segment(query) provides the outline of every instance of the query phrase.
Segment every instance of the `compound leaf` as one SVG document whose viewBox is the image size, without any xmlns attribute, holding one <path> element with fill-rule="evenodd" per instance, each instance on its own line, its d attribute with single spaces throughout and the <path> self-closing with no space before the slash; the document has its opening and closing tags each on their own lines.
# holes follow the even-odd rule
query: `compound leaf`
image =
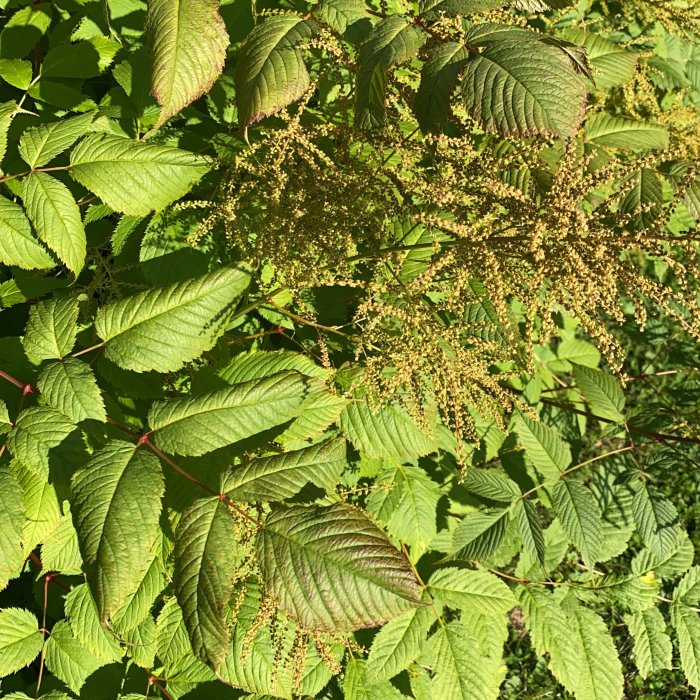
<svg viewBox="0 0 700 700">
<path fill-rule="evenodd" d="M 527 456 L 539 472 L 548 480 L 558 480 L 561 474 L 571 463 L 572 459 L 568 444 L 561 439 L 556 431 L 543 423 L 534 420 L 520 412 L 516 419 L 515 428 L 520 442 L 524 449 Z"/>
<path fill-rule="evenodd" d="M 678 643 L 680 651 L 681 666 L 688 681 L 696 690 L 700 689 L 700 619 L 696 611 L 685 605 L 679 603 L 671 606 L 671 621 L 678 637 Z"/>
<path fill-rule="evenodd" d="M 570 137 L 576 132 L 583 116 L 586 93 L 584 84 L 566 56 L 558 47 L 544 43 L 534 34 L 529 37 L 520 32 L 515 36 L 496 30 L 491 33 L 483 32 L 474 40 L 466 40 L 479 50 L 469 54 L 464 73 L 462 92 L 467 110 L 488 131 L 495 131 L 505 136 L 526 136 L 546 134 Z"/>
<path fill-rule="evenodd" d="M 452 538 L 452 550 L 448 556 L 452 559 L 479 560 L 487 558 L 495 553 L 505 538 L 509 520 L 509 509 L 490 512 L 477 511 L 467 514 L 454 532 Z"/>
<path fill-rule="evenodd" d="M 44 166 L 71 146 L 87 132 L 95 116 L 95 112 L 89 112 L 77 116 L 30 128 L 24 131 L 19 141 L 19 152 L 25 162 L 33 168 Z"/>
<path fill-rule="evenodd" d="M 24 555 L 22 547 L 22 535 L 26 517 L 23 501 L 23 492 L 16 476 L 8 466 L 4 465 L 0 467 L 0 590 L 4 590 L 9 580 L 20 572 L 24 559 Z"/>
<path fill-rule="evenodd" d="M 24 410 L 18 418 L 15 426 L 9 434 L 7 444 L 9 450 L 23 465 L 42 476 L 48 478 L 49 474 L 49 454 L 51 450 L 59 445 L 76 429 L 76 425 L 68 418 L 61 413 L 46 406 L 35 406 Z"/>
<path fill-rule="evenodd" d="M 398 15 L 392 15 L 379 22 L 361 45 L 357 67 L 355 121 L 362 129 L 376 129 L 384 126 L 386 115 L 385 97 L 387 73 L 392 66 L 403 63 L 414 57 L 427 39 L 427 35 L 409 20 Z"/>
<path fill-rule="evenodd" d="M 656 558 L 663 559 L 670 555 L 676 545 L 678 539 L 679 523 L 678 513 L 672 503 L 660 492 L 654 487 L 646 483 L 639 483 L 635 492 L 632 503 L 632 511 L 636 526 L 642 540 Z"/>
<path fill-rule="evenodd" d="M 385 681 L 395 676 L 405 669 L 418 658 L 424 645 L 427 634 L 432 623 L 435 619 L 435 612 L 429 607 L 419 607 L 405 612 L 389 621 L 377 634 L 374 638 L 368 656 L 366 668 L 366 678 L 371 683 Z"/>
<path fill-rule="evenodd" d="M 415 422 L 401 406 L 394 404 L 385 405 L 377 409 L 372 408 L 367 401 L 359 400 L 348 405 L 340 416 L 340 428 L 360 452 L 371 458 L 387 458 L 398 463 L 405 463 L 427 454 L 436 448 L 434 442 Z"/>
<path fill-rule="evenodd" d="M 61 620 L 55 624 L 45 645 L 46 655 L 46 666 L 55 676 L 61 680 L 75 693 L 79 693 L 87 678 L 99 668 L 108 662 L 90 652 L 73 634 L 67 621 Z"/>
</svg>

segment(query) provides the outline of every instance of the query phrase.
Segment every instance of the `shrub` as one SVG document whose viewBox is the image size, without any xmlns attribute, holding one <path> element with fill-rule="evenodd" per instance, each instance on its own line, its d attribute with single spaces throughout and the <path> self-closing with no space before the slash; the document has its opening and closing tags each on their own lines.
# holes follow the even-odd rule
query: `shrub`
<svg viewBox="0 0 700 700">
<path fill-rule="evenodd" d="M 700 687 L 700 569 L 695 563 L 698 454 L 696 356 L 699 336 L 697 228 L 700 217 L 700 15 L 694 2 L 523 0 L 322 0 L 318 3 L 181 0 L 1 0 L 0 41 L 0 500 L 0 690 L 9 699 L 238 697 L 459 698 L 536 697 L 541 690 L 586 700 L 692 696 Z"/>
</svg>

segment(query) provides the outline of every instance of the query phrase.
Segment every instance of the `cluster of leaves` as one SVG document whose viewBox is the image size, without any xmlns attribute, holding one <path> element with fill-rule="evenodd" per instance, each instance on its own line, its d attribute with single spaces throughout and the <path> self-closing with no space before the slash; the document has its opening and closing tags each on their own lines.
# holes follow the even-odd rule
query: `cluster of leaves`
<svg viewBox="0 0 700 700">
<path fill-rule="evenodd" d="M 239 0 L 0 0 L 0 695 L 14 700 L 303 697 L 356 700 L 523 697 L 510 648 L 522 648 L 577 700 L 700 691 L 700 566 L 695 564 L 697 485 L 677 472 L 697 461 L 697 230 L 700 217 L 700 46 L 693 3 L 673 0 L 657 16 L 644 0 L 451 0 L 246 3 Z"/>
</svg>

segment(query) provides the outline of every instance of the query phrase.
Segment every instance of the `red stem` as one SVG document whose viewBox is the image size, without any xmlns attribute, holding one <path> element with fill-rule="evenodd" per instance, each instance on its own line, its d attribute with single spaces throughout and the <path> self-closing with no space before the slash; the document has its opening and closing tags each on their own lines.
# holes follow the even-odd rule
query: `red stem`
<svg viewBox="0 0 700 700">
<path fill-rule="evenodd" d="M 0 377 L 11 383 L 21 390 L 25 390 L 25 384 L 10 375 L 4 371 L 0 370 Z"/>
</svg>

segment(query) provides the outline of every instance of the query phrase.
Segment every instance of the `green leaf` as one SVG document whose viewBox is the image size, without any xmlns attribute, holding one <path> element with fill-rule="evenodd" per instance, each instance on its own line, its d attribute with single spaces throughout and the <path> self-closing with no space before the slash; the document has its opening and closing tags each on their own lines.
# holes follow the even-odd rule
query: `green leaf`
<svg viewBox="0 0 700 700">
<path fill-rule="evenodd" d="M 307 356 L 300 353 L 282 350 L 278 351 L 255 351 L 237 355 L 224 366 L 216 370 L 216 376 L 227 384 L 234 385 L 256 379 L 260 379 L 287 370 L 294 370 L 305 376 L 324 380 L 328 378 L 328 371 L 316 364 Z"/>
<path fill-rule="evenodd" d="M 22 535 L 26 517 L 23 500 L 23 492 L 16 476 L 7 465 L 1 465 L 0 470 L 0 590 L 4 590 L 10 579 L 14 578 L 21 570 L 24 560 L 24 553 L 22 547 Z"/>
<path fill-rule="evenodd" d="M 9 432 L 12 427 L 13 423 L 10 418 L 6 404 L 2 401 L 0 401 L 0 434 L 4 434 Z"/>
<path fill-rule="evenodd" d="M 83 79 L 95 77 L 108 68 L 120 48 L 120 43 L 106 37 L 97 35 L 88 39 L 72 43 L 64 43 L 50 48 L 42 62 L 41 73 L 42 81 L 49 79 Z"/>
<path fill-rule="evenodd" d="M 415 422 L 402 407 L 396 404 L 389 404 L 376 409 L 370 406 L 367 401 L 359 400 L 349 404 L 340 416 L 340 427 L 360 453 L 372 458 L 387 458 L 396 463 L 405 463 L 436 450 L 436 444 Z"/>
<path fill-rule="evenodd" d="M 253 380 L 240 385 L 198 396 L 174 399 L 154 403 L 149 414 L 149 424 L 155 435 L 156 446 L 167 452 L 188 456 L 202 455 L 283 424 L 295 417 L 305 395 L 308 382 L 306 378 L 294 371 L 287 371 L 259 380 Z"/>
<path fill-rule="evenodd" d="M 588 367 L 594 368 L 598 367 L 601 357 L 601 353 L 592 343 L 576 338 L 562 340 L 556 350 L 558 359 L 572 363 Z"/>
<path fill-rule="evenodd" d="M 483 31 L 474 38 L 467 36 L 467 42 L 478 50 L 469 54 L 463 79 L 462 92 L 467 110 L 488 131 L 495 131 L 505 136 L 526 136 L 546 134 L 570 137 L 576 132 L 584 113 L 586 90 L 582 81 L 564 53 L 556 46 L 545 44 L 533 33 L 530 37 L 520 33 L 514 36 L 499 30 L 491 32 Z"/>
<path fill-rule="evenodd" d="M 238 564 L 236 553 L 237 548 L 236 525 L 229 507 L 217 498 L 197 499 L 183 514 L 176 532 L 174 555 L 175 561 L 174 590 L 183 613 L 185 623 L 195 655 L 216 669 L 221 665 L 227 653 L 230 641 L 230 631 L 225 621 L 225 608 L 233 591 L 234 577 Z"/>
<path fill-rule="evenodd" d="M 33 172 L 23 180 L 22 195 L 27 214 L 39 236 L 68 268 L 77 275 L 83 269 L 86 253 L 86 238 L 79 209 L 69 190 L 62 182 L 42 172 Z"/>
<path fill-rule="evenodd" d="M 19 152 L 25 162 L 33 168 L 44 166 L 57 156 L 69 148 L 88 131 L 96 112 L 88 112 L 74 117 L 53 122 L 25 130 L 19 140 Z"/>
<path fill-rule="evenodd" d="M 580 639 L 582 655 L 581 675 L 574 691 L 577 700 L 622 700 L 624 681 L 619 655 L 607 626 L 601 617 L 591 610 L 577 605 L 569 617 L 572 623 L 569 637 Z"/>
<path fill-rule="evenodd" d="M 660 492 L 652 486 L 644 482 L 637 485 L 632 504 L 632 511 L 637 528 L 643 542 L 655 556 L 662 559 L 671 554 L 677 542 L 679 525 L 678 513 L 672 503 Z"/>
<path fill-rule="evenodd" d="M 672 646 L 671 641 L 666 631 L 666 623 L 660 611 L 655 606 L 648 609 L 624 616 L 625 622 L 634 641 L 633 651 L 635 662 L 642 678 L 647 678 L 649 675 L 672 667 Z"/>
<path fill-rule="evenodd" d="M 495 553 L 505 538 L 509 520 L 509 509 L 488 512 L 477 511 L 467 514 L 453 533 L 452 540 L 452 548 L 448 558 L 452 559 L 477 560 L 486 559 Z"/>
<path fill-rule="evenodd" d="M 521 492 L 516 483 L 509 479 L 503 470 L 499 469 L 479 468 L 472 468 L 467 471 L 463 485 L 466 490 L 485 499 L 506 503 L 510 503 L 520 496 Z"/>
<path fill-rule="evenodd" d="M 587 566 L 592 566 L 597 559 L 602 542 L 602 514 L 599 506 L 591 491 L 578 481 L 571 479 L 562 479 L 554 485 L 551 494 L 553 503 L 562 525 L 570 540 L 579 549 Z"/>
<path fill-rule="evenodd" d="M 588 141 L 598 145 L 624 149 L 640 150 L 663 149 L 669 148 L 669 137 L 667 127 L 611 115 L 600 112 L 591 117 L 586 123 L 586 136 Z"/>
<path fill-rule="evenodd" d="M 515 428 L 520 442 L 524 449 L 527 456 L 544 478 L 548 480 L 557 481 L 560 477 L 562 472 L 568 468 L 572 460 L 569 445 L 561 439 L 556 431 L 543 423 L 534 420 L 519 412 L 516 417 Z"/>
<path fill-rule="evenodd" d="M 70 353 L 75 343 L 79 310 L 79 299 L 75 296 L 51 298 L 40 302 L 32 307 L 29 312 L 29 318 L 26 328 L 25 335 L 22 341 L 25 352 L 36 363 L 48 359 L 60 359 Z"/>
<path fill-rule="evenodd" d="M 436 617 L 433 609 L 426 606 L 407 611 L 396 617 L 383 626 L 374 638 L 368 655 L 366 669 L 366 678 L 369 683 L 385 681 L 399 674 L 418 658 L 424 646 L 427 634 Z"/>
<path fill-rule="evenodd" d="M 5 156 L 7 148 L 8 133 L 13 121 L 14 117 L 18 114 L 19 110 L 18 104 L 14 101 L 9 101 L 0 103 L 0 163 Z"/>
<path fill-rule="evenodd" d="M 419 586 L 406 559 L 368 518 L 356 509 L 342 503 L 329 506 L 294 507 L 272 511 L 258 535 L 257 548 L 260 569 L 268 590 L 285 612 L 307 629 L 337 632 L 376 626 L 407 610 L 421 605 Z"/>
<path fill-rule="evenodd" d="M 700 689 L 700 619 L 696 611 L 682 604 L 673 604 L 671 608 L 671 620 L 677 635 L 680 652 L 681 666 L 688 682 L 696 691 Z"/>
<path fill-rule="evenodd" d="M 69 575 L 82 574 L 82 559 L 80 555 L 78 540 L 70 511 L 61 519 L 57 528 L 48 538 L 44 539 L 41 551 L 41 558 L 43 570 L 47 572 L 57 572 Z"/>
<path fill-rule="evenodd" d="M 428 56 L 424 64 L 421 74 L 420 84 L 414 100 L 414 111 L 421 129 L 425 133 L 439 133 L 443 132 L 451 115 L 450 100 L 468 58 L 468 50 L 463 44 L 452 42 L 446 42 L 435 48 Z"/>
<path fill-rule="evenodd" d="M 24 58 L 39 41 L 48 29 L 51 23 L 53 12 L 53 6 L 48 2 L 33 4 L 17 11 L 4 23 L 4 27 L 0 36 L 0 54 L 5 58 Z"/>
<path fill-rule="evenodd" d="M 664 198 L 663 193 L 663 185 L 657 174 L 649 168 L 641 168 L 628 178 L 623 184 L 625 193 L 619 204 L 619 211 L 631 217 L 630 226 L 636 230 L 645 229 L 653 226 L 663 205 Z"/>
<path fill-rule="evenodd" d="M 36 615 L 24 609 L 9 607 L 0 610 L 0 678 L 10 675 L 30 664 L 37 656 L 41 650 L 43 643 L 43 636 L 39 630 Z"/>
<path fill-rule="evenodd" d="M 573 366 L 573 376 L 578 388 L 596 416 L 618 423 L 624 422 L 625 397 L 619 382 L 611 375 L 601 370 L 582 366 Z"/>
<path fill-rule="evenodd" d="M 295 496 L 308 482 L 329 492 L 335 487 L 347 463 L 345 440 L 332 439 L 304 449 L 272 456 L 254 459 L 234 467 L 223 477 L 222 490 L 232 501 L 280 501 Z"/>
<path fill-rule="evenodd" d="M 156 627 L 153 618 L 147 617 L 142 623 L 133 629 L 125 633 L 124 638 L 128 653 L 134 664 L 142 668 L 153 668 L 156 654 L 155 639 Z"/>
<path fill-rule="evenodd" d="M 685 530 L 678 528 L 677 533 L 678 537 L 672 548 L 667 555 L 660 557 L 649 549 L 642 549 L 632 561 L 632 571 L 640 575 L 652 570 L 661 579 L 675 578 L 684 573 L 692 565 L 695 553 L 694 548 Z"/>
<path fill-rule="evenodd" d="M 367 664 L 363 659 L 353 658 L 348 661 L 345 671 L 345 678 L 343 688 L 343 697 L 347 700 L 400 700 L 406 697 L 387 680 L 369 682 L 366 676 Z"/>
<path fill-rule="evenodd" d="M 313 9 L 314 18 L 327 25 L 336 32 L 352 43 L 359 43 L 364 40 L 372 28 L 372 16 L 368 11 L 367 5 L 361 0 L 322 0 Z"/>
<path fill-rule="evenodd" d="M 516 602 L 511 591 L 507 585 L 496 576 L 484 570 L 475 570 L 447 567 L 436 570 L 429 579 L 428 586 L 429 591 L 440 604 L 460 610 L 474 610 L 484 615 L 491 616 L 501 615 L 511 610 Z"/>
<path fill-rule="evenodd" d="M 35 547 L 51 535 L 59 525 L 61 515 L 60 508 L 54 485 L 48 482 L 43 474 L 39 474 L 19 464 L 15 463 L 13 467 L 22 491 L 25 519 L 21 538 L 24 551 L 24 558 L 28 557 Z"/>
<path fill-rule="evenodd" d="M 429 20 L 436 20 L 443 16 L 450 17 L 467 14 L 484 12 L 501 7 L 509 3 L 505 0 L 420 0 L 419 7 L 421 16 Z"/>
<path fill-rule="evenodd" d="M 101 625 L 96 605 L 87 584 L 80 584 L 71 590 L 64 598 L 65 612 L 73 633 L 77 640 L 87 649 L 98 657 L 108 662 L 115 662 L 120 660 L 124 654 L 116 638 Z"/>
<path fill-rule="evenodd" d="M 250 274 L 246 269 L 227 267 L 191 280 L 149 290 L 111 302 L 97 311 L 95 322 L 96 332 L 105 343 L 105 356 L 122 368 L 142 372 L 156 369 L 161 372 L 174 371 L 213 347 L 217 339 L 224 331 L 234 303 L 246 290 L 250 281 Z"/>
<path fill-rule="evenodd" d="M 49 478 L 50 451 L 59 445 L 76 429 L 76 425 L 62 414 L 49 407 L 41 406 L 35 406 L 24 410 L 18 418 L 15 426 L 9 434 L 7 442 L 7 446 L 11 453 L 27 467 L 43 477 Z"/>
<path fill-rule="evenodd" d="M 30 223 L 21 207 L 17 204 L 5 198 L 0 196 L 0 262 L 6 265 L 12 265 L 26 269 L 50 269 L 56 265 L 54 260 L 44 247 L 33 235 Z"/>
<path fill-rule="evenodd" d="M 110 442 L 94 454 L 87 464 L 73 476 L 73 495 L 71 503 L 88 582 L 96 603 L 101 621 L 106 621 L 139 585 L 151 559 L 150 552 L 156 540 L 164 485 L 160 464 L 155 456 L 129 443 L 114 440 Z"/>
<path fill-rule="evenodd" d="M 148 4 L 147 20 L 153 56 L 153 66 L 151 90 L 161 106 L 161 111 L 157 126 L 161 125 L 178 112 L 198 98 L 208 92 L 223 69 L 229 38 L 223 21 L 218 11 L 219 4 L 218 0 L 151 0 Z"/>
<path fill-rule="evenodd" d="M 398 15 L 392 15 L 379 22 L 361 45 L 357 65 L 355 119 L 355 123 L 363 129 L 377 129 L 384 125 L 386 118 L 385 100 L 387 73 L 391 67 L 408 61 L 414 57 L 427 39 L 427 35 L 409 20 Z"/>
<path fill-rule="evenodd" d="M 149 142 L 139 142 L 113 135 L 95 134 L 84 138 L 71 152 L 70 173 L 75 180 L 94 193 L 115 211 L 133 215 L 144 215 L 163 208 L 188 192 L 195 183 L 209 170 L 210 164 L 206 158 L 174 147 L 157 145 Z"/>
<path fill-rule="evenodd" d="M 598 90 L 606 90 L 625 83 L 634 77 L 635 71 L 639 56 L 636 52 L 631 51 L 616 43 L 605 38 L 599 34 L 582 30 L 568 30 L 563 33 L 564 38 L 584 47 L 589 61 L 593 69 L 593 82 Z"/>
<path fill-rule="evenodd" d="M 47 404 L 62 413 L 75 423 L 90 419 L 105 422 L 107 418 L 102 397 L 93 372 L 89 365 L 76 358 L 68 358 L 62 362 L 58 362 L 47 365 L 41 372 L 37 381 L 37 385 Z"/>
<path fill-rule="evenodd" d="M 546 555 L 544 536 L 537 512 L 536 508 L 530 500 L 524 499 L 517 505 L 515 515 L 517 525 L 524 547 L 529 553 L 532 558 L 538 561 L 543 568 L 545 565 L 545 553 Z"/>
<path fill-rule="evenodd" d="M 262 601 L 260 588 L 256 581 L 250 580 L 245 583 L 233 633 L 233 644 L 220 673 L 224 681 L 258 695 L 278 697 L 290 700 L 296 696 L 317 697 L 330 679 L 331 673 L 325 662 L 320 659 L 313 643 L 297 642 L 299 653 L 305 653 L 305 659 L 298 658 L 298 664 L 280 663 L 280 658 L 287 658 L 294 646 L 294 641 L 301 630 L 278 610 L 280 625 L 273 634 L 269 625 L 260 626 L 257 622 Z M 324 654 L 330 664 L 335 664 L 342 658 L 343 647 L 337 643 L 329 646 Z M 298 675 L 299 687 L 293 692 L 295 671 Z M 324 635 L 319 638 L 325 642 L 330 642 Z M 240 593 L 234 593 L 234 598 L 239 598 Z"/>
<path fill-rule="evenodd" d="M 17 59 L 0 59 L 0 78 L 12 86 L 24 91 L 29 87 L 32 79 L 32 65 L 29 61 Z"/>
<path fill-rule="evenodd" d="M 673 594 L 674 601 L 682 603 L 689 606 L 696 606 L 700 601 L 700 566 L 693 566 L 678 583 Z"/>
<path fill-rule="evenodd" d="M 166 667 L 171 666 L 184 657 L 191 653 L 191 646 L 185 625 L 182 611 L 175 597 L 171 597 L 166 600 L 156 622 L 156 645 L 158 657 Z"/>
<path fill-rule="evenodd" d="M 438 485 L 419 467 L 407 467 L 399 466 L 385 471 L 376 479 L 374 485 L 376 490 L 367 499 L 367 508 L 370 513 L 374 513 L 386 523 L 389 533 L 396 539 L 407 543 L 411 548 L 411 556 L 416 560 L 422 555 L 437 533 L 436 512 L 441 493 Z M 388 501 L 393 506 L 388 511 L 383 507 Z"/>
<path fill-rule="evenodd" d="M 240 126 L 244 131 L 251 124 L 281 109 L 302 97 L 310 85 L 309 75 L 297 46 L 312 36 L 313 26 L 309 21 L 288 14 L 269 17 L 259 23 L 248 36 L 244 45 L 238 55 L 235 74 L 235 84 Z"/>
<path fill-rule="evenodd" d="M 565 611 L 551 593 L 534 586 L 519 586 L 517 590 L 517 596 L 525 619 L 525 623 L 533 646 L 539 656 L 550 655 L 549 668 L 553 675 L 568 691 L 573 692 L 579 682 L 583 660 L 582 646 L 579 638 L 570 634 L 571 623 Z"/>
<path fill-rule="evenodd" d="M 62 681 L 75 693 L 79 693 L 87 678 L 99 668 L 107 663 L 86 649 L 73 634 L 67 621 L 61 619 L 53 627 L 45 646 L 46 654 L 46 666 L 49 671 Z"/>
<path fill-rule="evenodd" d="M 500 653 L 496 654 L 485 652 L 484 646 L 475 631 L 464 623 L 455 621 L 439 629 L 429 640 L 427 652 L 431 660 L 434 674 L 432 686 L 433 697 L 460 700 L 497 700 L 499 693 L 499 687 L 505 676 L 505 668 Z M 495 625 L 491 625 L 491 634 L 496 632 Z"/>
<path fill-rule="evenodd" d="M 163 566 L 159 556 L 153 556 L 137 588 L 112 615 L 111 620 L 113 628 L 120 634 L 129 633 L 147 619 L 156 599 L 165 587 L 165 583 L 162 570 Z"/>
</svg>

